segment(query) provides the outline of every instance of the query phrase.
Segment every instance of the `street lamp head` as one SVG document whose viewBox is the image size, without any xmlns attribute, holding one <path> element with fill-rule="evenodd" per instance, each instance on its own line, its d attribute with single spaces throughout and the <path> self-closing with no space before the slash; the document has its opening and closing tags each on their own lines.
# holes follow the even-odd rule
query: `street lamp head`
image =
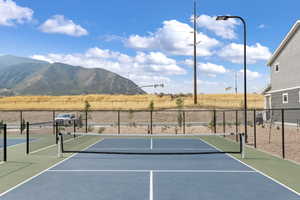
<svg viewBox="0 0 300 200">
<path fill-rule="evenodd" d="M 228 20 L 229 18 L 229 16 L 217 16 L 216 20 L 218 21 L 223 20 Z"/>
</svg>

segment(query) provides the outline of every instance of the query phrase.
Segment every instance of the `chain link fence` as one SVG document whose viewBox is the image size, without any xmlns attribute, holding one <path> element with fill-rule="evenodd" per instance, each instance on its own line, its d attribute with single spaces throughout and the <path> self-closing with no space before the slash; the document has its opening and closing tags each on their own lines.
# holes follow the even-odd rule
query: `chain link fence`
<svg viewBox="0 0 300 200">
<path fill-rule="evenodd" d="M 56 131 L 62 131 L 71 133 L 76 132 L 84 133 L 91 132 L 105 134 L 193 134 L 238 133 L 245 133 L 244 116 L 244 110 L 237 109 L 217 110 L 196 110 L 178 109 L 176 110 L 123 110 L 117 111 L 113 110 L 109 111 L 101 110 L 51 111 L 0 111 L 0 125 L 6 123 L 8 128 L 7 135 L 8 141 L 17 139 L 21 139 L 25 140 L 26 131 L 25 122 L 29 122 L 29 128 L 30 132 L 29 139 L 29 152 L 33 153 L 38 152 L 56 145 L 57 138 Z M 265 151 L 280 157 L 300 162 L 300 109 L 249 109 L 247 112 L 247 144 L 252 147 Z M 238 141 L 239 137 L 234 136 L 225 136 L 230 140 Z M 0 135 L 0 139 L 3 144 L 3 131 L 1 128 Z M 3 161 L 3 148 L 0 148 L 1 159 Z M 60 116 L 68 115 L 70 118 L 60 118 Z M 56 125 L 60 125 L 58 130 Z"/>
</svg>

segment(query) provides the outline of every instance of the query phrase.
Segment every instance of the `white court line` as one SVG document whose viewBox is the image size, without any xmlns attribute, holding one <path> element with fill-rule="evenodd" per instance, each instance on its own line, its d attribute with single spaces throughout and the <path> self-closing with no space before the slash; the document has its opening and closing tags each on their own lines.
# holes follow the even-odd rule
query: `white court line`
<svg viewBox="0 0 300 200">
<path fill-rule="evenodd" d="M 226 155 L 237 161 L 242 164 L 262 175 L 276 183 L 287 189 L 296 194 L 300 196 L 300 193 L 299 193 L 286 185 L 277 180 L 273 178 L 261 171 L 247 164 L 231 155 L 227 153 L 226 154 Z M 199 139 L 199 140 L 207 144 L 208 145 L 209 145 L 220 151 L 222 150 L 218 148 L 214 145 L 213 145 L 206 141 L 200 138 Z"/>
<path fill-rule="evenodd" d="M 216 149 L 210 148 L 211 149 L 205 148 L 179 148 L 181 147 L 177 148 L 153 148 L 153 147 L 150 149 L 154 150 L 152 149 L 159 150 L 186 150 L 203 151 L 207 150 L 205 151 L 211 151 Z M 101 150 L 149 150 L 149 148 L 142 148 L 144 147 L 138 148 L 139 147 L 135 148 L 103 148 L 99 147 L 101 148 L 96 148 L 94 149 Z"/>
<path fill-rule="evenodd" d="M 153 139 L 151 137 L 150 144 L 150 148 L 152 151 L 153 147 Z"/>
<path fill-rule="evenodd" d="M 46 169 L 35 175 L 27 179 L 13 187 L 2 193 L 0 193 L 0 197 L 1 197 L 11 191 L 32 180 L 33 179 L 43 174 L 51 169 L 68 160 L 78 154 L 79 153 L 76 153 L 72 155 L 67 158 L 64 159 Z M 85 148 L 84 149 L 84 150 L 89 148 L 98 143 L 99 142 L 103 141 L 103 139 L 100 140 L 92 144 Z"/>
<path fill-rule="evenodd" d="M 100 170 L 87 170 L 81 169 L 83 170 L 47 170 L 50 172 L 125 172 L 142 173 L 146 173 L 150 172 L 159 173 L 258 173 L 257 171 L 249 170 L 145 170 L 126 170 L 128 169 L 120 170 L 104 170 L 106 169 Z"/>
<path fill-rule="evenodd" d="M 153 172 L 154 171 L 150 170 L 150 176 L 149 191 L 149 200 L 153 200 Z"/>
</svg>

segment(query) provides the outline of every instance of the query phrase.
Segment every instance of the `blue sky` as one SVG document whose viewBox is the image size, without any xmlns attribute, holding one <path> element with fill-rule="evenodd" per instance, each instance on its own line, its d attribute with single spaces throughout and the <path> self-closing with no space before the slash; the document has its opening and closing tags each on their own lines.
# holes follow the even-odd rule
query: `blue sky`
<svg viewBox="0 0 300 200">
<path fill-rule="evenodd" d="M 157 83 L 165 83 L 165 88 L 147 88 L 148 92 L 192 93 L 193 85 L 192 78 L 193 72 L 191 62 L 193 50 L 191 44 L 193 40 L 191 19 L 193 8 L 193 0 L 114 0 L 106 1 L 54 0 L 50 1 L 32 0 L 28 1 L 14 0 L 0 0 L 0 53 L 30 57 L 55 62 L 61 62 L 90 68 L 99 67 L 112 71 L 131 79 L 141 86 Z M 269 77 L 266 63 L 268 59 L 295 22 L 299 19 L 299 13 L 297 9 L 300 5 L 300 1 L 294 0 L 261 1 L 257 0 L 246 1 L 236 0 L 221 1 L 217 0 L 197 0 L 198 23 L 197 34 L 199 42 L 198 49 L 198 80 L 199 93 L 225 93 L 225 88 L 234 86 L 234 72 L 238 73 L 238 90 L 242 92 L 242 25 L 237 19 L 225 22 L 217 22 L 213 19 L 218 15 L 238 15 L 245 18 L 248 26 L 248 86 L 249 92 L 259 92 L 267 85 Z"/>
</svg>

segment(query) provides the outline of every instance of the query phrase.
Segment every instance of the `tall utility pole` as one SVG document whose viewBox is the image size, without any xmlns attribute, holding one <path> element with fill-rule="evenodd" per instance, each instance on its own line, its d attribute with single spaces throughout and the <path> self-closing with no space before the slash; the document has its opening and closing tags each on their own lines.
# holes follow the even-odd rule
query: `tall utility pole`
<svg viewBox="0 0 300 200">
<path fill-rule="evenodd" d="M 195 23 L 197 23 L 196 19 L 197 21 L 196 4 L 196 0 L 194 0 L 194 15 L 193 19 L 194 23 L 194 46 L 193 44 L 194 48 L 194 104 L 197 104 L 197 24 Z"/>
</svg>

